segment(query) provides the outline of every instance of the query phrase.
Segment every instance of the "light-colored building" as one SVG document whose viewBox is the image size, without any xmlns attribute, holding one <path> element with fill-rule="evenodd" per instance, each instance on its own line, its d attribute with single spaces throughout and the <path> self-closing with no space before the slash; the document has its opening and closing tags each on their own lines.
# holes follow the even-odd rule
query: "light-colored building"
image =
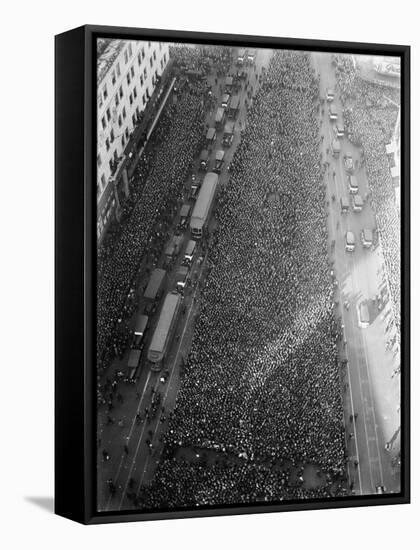
<svg viewBox="0 0 420 550">
<path fill-rule="evenodd" d="M 169 60 L 168 43 L 124 40 L 103 40 L 98 43 L 97 74 L 97 235 L 100 240 L 105 229 L 115 213 L 118 214 L 121 202 L 129 195 L 129 184 L 130 166 L 135 159 L 131 158 L 134 152 L 138 153 L 137 147 L 132 148 L 131 139 L 144 118 L 144 112 L 157 89 Z M 126 152 L 130 149 L 129 156 Z"/>
</svg>

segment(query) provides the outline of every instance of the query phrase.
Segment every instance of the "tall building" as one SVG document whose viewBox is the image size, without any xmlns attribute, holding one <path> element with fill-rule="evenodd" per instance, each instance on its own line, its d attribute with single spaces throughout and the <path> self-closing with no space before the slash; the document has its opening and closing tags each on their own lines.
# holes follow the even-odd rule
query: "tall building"
<svg viewBox="0 0 420 550">
<path fill-rule="evenodd" d="M 97 236 L 100 241 L 106 228 L 115 214 L 118 218 L 121 202 L 129 195 L 129 178 L 141 153 L 150 119 L 156 113 L 150 113 L 146 120 L 145 114 L 150 106 L 155 106 L 163 91 L 163 75 L 168 72 L 169 48 L 167 43 L 123 40 L 98 40 L 97 49 Z"/>
</svg>

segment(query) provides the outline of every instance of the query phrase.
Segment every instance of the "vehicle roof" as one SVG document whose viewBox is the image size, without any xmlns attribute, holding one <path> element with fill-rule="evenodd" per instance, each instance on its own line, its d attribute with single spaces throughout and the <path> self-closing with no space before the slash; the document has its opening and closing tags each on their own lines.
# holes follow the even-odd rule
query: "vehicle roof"
<svg viewBox="0 0 420 550">
<path fill-rule="evenodd" d="M 355 196 L 354 194 L 354 199 L 353 199 L 355 203 L 362 203 L 363 205 L 363 200 L 361 196 L 357 194 Z"/>
<path fill-rule="evenodd" d="M 214 127 L 210 127 L 207 132 L 206 137 L 207 139 L 211 139 L 214 135 L 216 133 L 216 129 Z"/>
<path fill-rule="evenodd" d="M 136 368 L 138 365 L 141 353 L 141 350 L 132 349 L 130 352 L 128 360 L 128 367 L 131 368 Z"/>
<path fill-rule="evenodd" d="M 203 219 L 206 215 L 209 207 L 209 203 L 215 191 L 217 185 L 218 179 L 218 175 L 213 172 L 208 172 L 205 177 L 192 213 L 191 221 L 193 222 L 194 218 Z"/>
<path fill-rule="evenodd" d="M 373 238 L 373 231 L 371 229 L 365 228 L 363 230 L 364 235 L 366 240 L 372 240 Z"/>
<path fill-rule="evenodd" d="M 180 297 L 179 294 L 173 293 L 168 293 L 165 298 L 158 322 L 153 335 L 151 343 L 149 348 L 149 352 L 154 352 L 163 353 L 173 320 L 180 301 Z"/>
<path fill-rule="evenodd" d="M 229 121 L 225 124 L 224 128 L 224 132 L 227 133 L 232 133 L 234 132 L 235 122 L 233 121 Z"/>
<path fill-rule="evenodd" d="M 240 100 L 239 95 L 234 95 L 231 100 L 231 104 L 230 107 L 233 108 L 237 108 L 239 104 Z"/>
<path fill-rule="evenodd" d="M 218 160 L 223 160 L 225 153 L 225 151 L 223 150 L 218 150 L 217 152 L 216 150 L 215 159 Z"/>
<path fill-rule="evenodd" d="M 200 154 L 200 160 L 207 160 L 209 155 L 209 151 L 207 149 L 203 149 Z"/>
<path fill-rule="evenodd" d="M 141 314 L 137 317 L 135 329 L 135 333 L 144 333 L 145 330 L 147 326 L 149 317 L 147 315 Z"/>
<path fill-rule="evenodd" d="M 226 100 L 224 99 L 229 99 L 230 95 L 229 93 L 224 93 L 222 97 L 222 101 Z"/>
<path fill-rule="evenodd" d="M 191 253 L 194 249 L 196 245 L 196 241 L 192 240 L 189 240 L 187 244 L 185 252 L 186 254 Z"/>
<path fill-rule="evenodd" d="M 180 211 L 180 215 L 181 217 L 185 217 L 188 216 L 189 210 L 190 212 L 191 206 L 188 204 L 183 204 Z"/>
<path fill-rule="evenodd" d="M 226 79 L 225 84 L 228 85 L 232 85 L 233 81 L 233 77 L 231 76 L 230 76 L 226 77 Z"/>
<path fill-rule="evenodd" d="M 156 293 L 159 289 L 166 274 L 166 270 L 159 268 L 155 268 L 152 273 L 147 286 L 144 293 L 144 298 L 155 298 Z"/>
<path fill-rule="evenodd" d="M 355 240 L 354 233 L 351 231 L 347 231 L 346 234 L 346 239 L 350 244 L 355 242 Z"/>
</svg>

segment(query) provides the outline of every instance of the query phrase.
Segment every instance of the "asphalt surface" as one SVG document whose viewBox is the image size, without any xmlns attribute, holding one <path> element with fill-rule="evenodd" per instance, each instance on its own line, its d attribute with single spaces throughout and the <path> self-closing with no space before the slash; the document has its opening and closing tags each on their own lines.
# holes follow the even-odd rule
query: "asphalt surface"
<svg viewBox="0 0 420 550">
<path fill-rule="evenodd" d="M 326 174 L 327 192 L 327 207 L 329 211 L 329 231 L 334 274 L 338 283 L 336 295 L 338 319 L 342 325 L 344 335 L 341 347 L 341 359 L 349 362 L 342 368 L 343 396 L 347 441 L 349 478 L 355 494 L 371 494 L 376 492 L 379 485 L 385 487 L 387 492 L 398 492 L 400 487 L 399 476 L 392 463 L 399 445 L 394 441 L 394 449 L 386 450 L 385 446 L 398 431 L 400 423 L 399 413 L 400 395 L 399 378 L 392 375 L 399 362 L 399 356 L 386 348 L 387 335 L 386 330 L 390 316 L 390 306 L 386 301 L 380 311 L 373 300 L 382 292 L 387 293 L 386 281 L 383 275 L 384 261 L 380 245 L 370 249 L 363 248 L 360 235 L 363 229 L 376 229 L 375 216 L 368 198 L 369 189 L 365 169 L 361 165 L 361 151 L 352 145 L 346 137 L 340 138 L 341 154 L 336 158 L 331 154 L 335 123 L 329 120 L 328 105 L 325 101 L 321 117 L 321 149 L 324 161 L 329 163 Z M 320 94 L 324 99 L 327 87 L 336 90 L 334 101 L 341 121 L 343 107 L 338 92 L 330 55 L 313 53 L 314 67 L 320 77 Z M 350 154 L 357 167 L 355 172 L 359 185 L 359 193 L 364 201 L 362 212 L 354 212 L 350 206 L 350 213 L 341 213 L 340 197 L 350 197 L 348 179 L 343 160 L 344 154 Z M 369 303 L 370 325 L 363 329 L 359 324 L 358 308 L 361 302 Z M 345 233 L 352 230 L 356 238 L 355 252 L 346 252 L 345 247 Z"/>
</svg>

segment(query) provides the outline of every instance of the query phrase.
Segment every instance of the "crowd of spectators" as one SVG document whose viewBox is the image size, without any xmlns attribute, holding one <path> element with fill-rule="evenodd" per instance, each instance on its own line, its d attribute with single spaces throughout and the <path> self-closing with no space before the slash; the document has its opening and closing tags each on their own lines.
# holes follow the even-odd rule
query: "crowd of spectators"
<svg viewBox="0 0 420 550">
<path fill-rule="evenodd" d="M 336 483 L 336 494 L 346 494 L 346 457 L 337 345 L 341 335 L 335 320 L 327 235 L 327 216 L 322 164 L 319 151 L 319 84 L 305 52 L 280 51 L 274 53 L 248 114 L 247 125 L 230 166 L 230 181 L 220 192 L 216 211 L 217 227 L 206 247 L 210 269 L 202 290 L 191 350 L 187 359 L 175 409 L 165 439 L 165 450 L 152 483 L 140 505 L 149 508 L 317 497 L 331 495 L 332 482 Z M 297 468 L 303 464 L 315 464 L 330 481 L 315 490 L 293 484 L 287 471 L 269 465 L 285 457 Z M 236 459 L 205 466 L 180 459 L 178 451 L 182 448 L 198 448 L 211 452 L 220 451 Z"/>
<path fill-rule="evenodd" d="M 120 329 L 125 326 L 124 322 L 132 312 L 133 285 L 142 259 L 153 250 L 156 236 L 156 225 L 166 219 L 170 219 L 177 202 L 181 196 L 184 183 L 191 166 L 203 133 L 203 90 L 201 84 L 185 86 L 180 94 L 177 102 L 167 107 L 162 114 L 136 170 L 135 176 L 130 184 L 130 196 L 123 206 L 122 217 L 115 231 L 111 231 L 98 251 L 97 314 L 97 350 L 98 372 L 101 373 L 108 365 L 113 356 L 121 352 L 126 342 L 126 333 Z"/>
<path fill-rule="evenodd" d="M 385 260 L 386 274 L 390 290 L 395 323 L 399 342 L 400 326 L 400 221 L 395 198 L 395 188 L 390 169 L 390 163 L 386 153 L 386 145 L 390 143 L 393 136 L 398 115 L 400 99 L 398 90 L 367 81 L 360 78 L 348 57 L 338 56 L 336 60 L 336 74 L 340 92 L 346 101 L 346 108 L 344 112 L 344 119 L 345 127 L 351 141 L 362 147 L 368 182 L 380 237 L 381 245 Z"/>
</svg>

